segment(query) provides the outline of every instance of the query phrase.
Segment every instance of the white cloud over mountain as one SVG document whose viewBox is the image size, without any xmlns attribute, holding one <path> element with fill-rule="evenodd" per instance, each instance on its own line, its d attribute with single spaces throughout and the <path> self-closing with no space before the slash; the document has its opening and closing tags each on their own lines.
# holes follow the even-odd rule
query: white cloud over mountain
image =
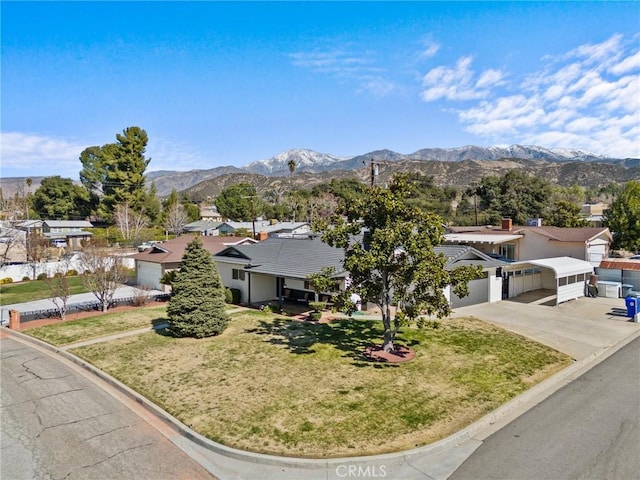
<svg viewBox="0 0 640 480">
<path fill-rule="evenodd" d="M 600 43 L 581 45 L 559 57 L 544 57 L 538 71 L 531 73 L 519 81 L 506 81 L 509 72 L 489 69 L 477 73 L 472 67 L 472 57 L 462 57 L 452 66 L 437 66 L 424 75 L 421 98 L 426 102 L 445 101 L 467 102 L 462 107 L 456 106 L 458 118 L 468 132 L 484 137 L 495 143 L 522 143 L 564 148 L 583 148 L 616 157 L 640 156 L 640 54 L 637 41 L 625 41 L 622 35 L 617 34 Z"/>
</svg>

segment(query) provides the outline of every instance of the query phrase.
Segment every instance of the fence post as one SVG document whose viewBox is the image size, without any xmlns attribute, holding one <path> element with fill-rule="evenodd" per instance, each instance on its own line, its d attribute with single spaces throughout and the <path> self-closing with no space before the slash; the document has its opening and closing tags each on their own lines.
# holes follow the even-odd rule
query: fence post
<svg viewBox="0 0 640 480">
<path fill-rule="evenodd" d="M 13 330 L 20 331 L 20 312 L 17 310 L 10 310 L 9 313 L 9 328 Z"/>
</svg>

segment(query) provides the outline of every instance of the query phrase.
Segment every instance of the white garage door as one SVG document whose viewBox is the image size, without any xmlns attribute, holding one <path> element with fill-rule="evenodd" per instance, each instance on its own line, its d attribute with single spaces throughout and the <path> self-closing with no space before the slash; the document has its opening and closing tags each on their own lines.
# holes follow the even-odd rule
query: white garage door
<svg viewBox="0 0 640 480">
<path fill-rule="evenodd" d="M 463 298 L 457 297 L 453 291 L 451 293 L 451 304 L 452 308 L 460 307 L 488 302 L 489 300 L 489 278 L 482 278 L 484 279 L 471 280 L 468 284 L 469 295 Z"/>
<path fill-rule="evenodd" d="M 161 275 L 161 266 L 160 264 L 145 262 L 137 262 L 137 281 L 138 285 L 142 285 L 151 287 L 157 289 L 162 289 L 162 286 L 159 282 Z"/>
</svg>

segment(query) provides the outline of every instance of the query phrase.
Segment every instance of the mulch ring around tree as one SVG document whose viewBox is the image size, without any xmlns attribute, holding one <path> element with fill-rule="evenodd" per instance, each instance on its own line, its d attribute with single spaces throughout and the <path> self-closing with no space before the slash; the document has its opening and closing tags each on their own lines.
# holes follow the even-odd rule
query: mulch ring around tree
<svg viewBox="0 0 640 480">
<path fill-rule="evenodd" d="M 373 361 L 383 363 L 402 363 L 410 361 L 414 359 L 417 353 L 411 348 L 399 345 L 395 345 L 393 350 L 389 352 L 384 351 L 381 345 L 373 345 L 364 349 L 364 357 L 370 361 Z"/>
</svg>

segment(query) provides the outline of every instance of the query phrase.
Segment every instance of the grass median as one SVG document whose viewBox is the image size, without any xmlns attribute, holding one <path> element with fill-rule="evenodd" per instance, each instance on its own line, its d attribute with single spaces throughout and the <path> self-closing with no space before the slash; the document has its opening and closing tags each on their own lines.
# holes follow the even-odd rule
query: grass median
<svg viewBox="0 0 640 480">
<path fill-rule="evenodd" d="M 568 356 L 472 318 L 442 320 L 437 328 L 402 330 L 399 343 L 409 346 L 418 353 L 412 362 L 391 365 L 367 362 L 362 355 L 363 348 L 382 339 L 381 322 L 366 320 L 342 320 L 327 324 L 316 324 L 254 311 L 234 313 L 229 326 L 221 336 L 204 339 L 176 339 L 157 331 L 76 349 L 72 351 L 127 384 L 206 437 L 232 447 L 270 454 L 319 458 L 376 454 L 407 449 L 431 443 L 459 430 L 570 363 Z"/>
</svg>

